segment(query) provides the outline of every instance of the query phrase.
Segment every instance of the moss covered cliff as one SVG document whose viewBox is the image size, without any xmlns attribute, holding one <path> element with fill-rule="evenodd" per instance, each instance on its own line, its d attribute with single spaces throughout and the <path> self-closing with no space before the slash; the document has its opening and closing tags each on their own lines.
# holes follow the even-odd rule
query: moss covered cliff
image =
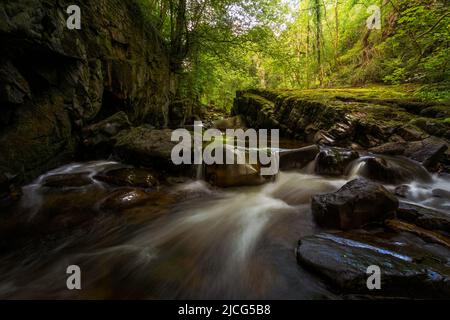
<svg viewBox="0 0 450 320">
<path fill-rule="evenodd" d="M 170 74 L 166 48 L 157 34 L 140 14 L 139 7 L 132 1 L 109 0 L 83 1 L 79 3 L 81 10 L 81 30 L 69 30 L 65 24 L 69 15 L 66 11 L 71 1 L 28 0 L 24 1 L 4 0 L 0 4 L 0 107 L 2 114 L 0 118 L 0 171 L 28 179 L 73 157 L 79 145 L 81 128 L 124 110 L 132 122 L 139 124 L 144 122 L 164 126 L 168 120 L 168 109 Z"/>
</svg>

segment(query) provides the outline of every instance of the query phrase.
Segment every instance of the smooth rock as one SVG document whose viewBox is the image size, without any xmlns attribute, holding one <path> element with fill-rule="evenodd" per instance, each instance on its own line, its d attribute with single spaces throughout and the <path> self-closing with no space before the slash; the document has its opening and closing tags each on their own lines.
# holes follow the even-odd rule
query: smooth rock
<svg viewBox="0 0 450 320">
<path fill-rule="evenodd" d="M 439 244 L 450 248 L 450 238 L 436 232 L 430 231 L 412 224 L 399 220 L 393 219 L 389 219 L 385 221 L 385 226 L 393 230 L 400 232 L 408 232 L 416 235 L 422 238 L 427 241 Z"/>
<path fill-rule="evenodd" d="M 160 167 L 165 169 L 169 168 L 174 169 L 175 167 L 171 159 L 171 154 L 173 149 L 179 142 L 171 142 L 172 130 L 153 130 L 142 127 L 137 127 L 127 131 L 123 131 L 115 137 L 116 143 L 114 147 L 114 154 L 118 157 L 126 162 L 139 165 L 151 167 Z M 190 141 L 186 143 L 186 147 L 192 150 Z"/>
<path fill-rule="evenodd" d="M 108 183 L 114 185 L 121 186 L 125 186 L 145 188 L 150 188 L 158 186 L 158 180 L 154 177 L 153 173 L 145 169 L 133 168 L 123 168 L 111 170 L 97 174 L 94 179 Z"/>
<path fill-rule="evenodd" d="M 403 198 L 407 198 L 411 191 L 411 187 L 408 185 L 400 185 L 402 186 L 396 187 L 395 192 L 396 195 Z"/>
<path fill-rule="evenodd" d="M 315 160 L 321 149 L 316 145 L 310 146 L 292 150 L 284 150 L 280 151 L 280 170 L 300 169 L 308 165 L 311 161 Z"/>
<path fill-rule="evenodd" d="M 115 211 L 113 212 L 121 211 L 133 208 L 144 204 L 152 198 L 151 193 L 149 193 L 139 189 L 124 189 L 122 190 L 117 190 L 108 195 L 105 199 L 101 201 L 100 208 L 101 210 L 110 211 Z"/>
<path fill-rule="evenodd" d="M 449 199 L 450 201 L 450 191 L 441 189 L 434 189 L 432 192 L 433 197 L 434 197 L 445 199 Z"/>
<path fill-rule="evenodd" d="M 335 193 L 314 196 L 312 199 L 312 211 L 315 222 L 320 226 L 326 228 L 346 230 L 359 228 L 371 223 L 380 222 L 384 221 L 387 217 L 393 217 L 398 207 L 398 199 L 381 185 L 372 182 L 365 179 L 357 179 L 348 183 Z"/>
<path fill-rule="evenodd" d="M 339 148 L 326 148 L 321 151 L 317 157 L 315 170 L 316 174 L 328 176 L 339 176 L 343 175 L 348 165 L 353 161 L 359 158 L 358 152 L 352 150 L 348 150 Z"/>
<path fill-rule="evenodd" d="M 355 293 L 388 297 L 431 298 L 441 299 L 450 296 L 450 266 L 449 262 L 450 250 L 429 243 L 426 248 L 420 240 L 413 236 L 395 236 L 388 238 L 386 234 L 375 235 L 359 233 L 323 233 L 301 239 L 297 250 L 297 260 L 300 265 L 306 267 L 322 277 L 335 287 L 346 293 Z M 368 266 L 378 266 L 381 271 L 381 289 L 372 291 L 367 288 Z"/>
<path fill-rule="evenodd" d="M 439 139 L 435 137 L 431 137 L 421 141 L 413 142 L 409 143 L 405 151 L 404 155 L 411 159 L 412 159 L 421 163 L 427 168 L 431 168 L 436 165 L 440 157 L 445 153 L 448 148 L 447 143 L 443 140 Z"/>
<path fill-rule="evenodd" d="M 418 180 L 422 182 L 427 182 L 431 181 L 431 175 L 420 165 L 406 159 L 398 158 L 383 157 L 370 157 L 365 161 L 365 165 L 361 173 L 366 178 L 384 183 L 393 184 L 400 184 Z"/>
<path fill-rule="evenodd" d="M 56 188 L 74 188 L 86 186 L 92 184 L 93 182 L 88 173 L 77 173 L 75 174 L 62 174 L 54 175 L 46 177 L 43 182 L 43 186 L 47 187 Z"/>
<path fill-rule="evenodd" d="M 242 164 L 237 164 L 229 165 L 223 164 L 225 165 L 210 165 L 206 166 L 205 171 L 205 177 L 207 181 L 216 186 L 224 188 L 230 187 L 253 186 L 257 185 L 261 185 L 269 181 L 269 180 L 260 175 L 260 168 L 258 165 Z"/>
</svg>

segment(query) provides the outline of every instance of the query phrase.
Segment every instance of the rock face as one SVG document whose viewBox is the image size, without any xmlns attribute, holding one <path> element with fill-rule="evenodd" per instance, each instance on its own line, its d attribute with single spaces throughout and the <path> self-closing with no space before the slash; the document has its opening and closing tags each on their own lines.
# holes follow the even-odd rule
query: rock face
<svg viewBox="0 0 450 320">
<path fill-rule="evenodd" d="M 0 150 L 8 150 L 0 153 L 0 171 L 18 174 L 25 180 L 35 176 L 49 168 L 71 159 L 79 143 L 82 127 L 106 118 L 120 111 L 124 111 L 133 123 L 149 122 L 155 125 L 163 125 L 168 123 L 168 105 L 170 73 L 166 50 L 156 32 L 145 22 L 135 1 L 105 0 L 80 2 L 82 30 L 70 30 L 66 27 L 67 7 L 73 3 L 69 1 L 51 1 L 33 0 L 25 1 L 5 0 L 0 3 L 0 98 L 1 116 Z"/>
<path fill-rule="evenodd" d="M 310 269 L 324 278 L 344 293 L 370 295 L 385 297 L 435 298 L 441 299 L 450 295 L 450 270 L 449 263 L 450 250 L 436 245 L 428 245 L 426 249 L 422 241 L 413 236 L 409 237 L 399 236 L 388 240 L 386 235 L 379 237 L 375 235 L 360 233 L 340 233 L 334 234 L 325 233 L 305 238 L 300 240 L 297 252 L 297 259 L 299 264 Z M 381 289 L 372 291 L 367 288 L 368 267 L 374 265 L 380 267 L 381 275 Z"/>
<path fill-rule="evenodd" d="M 335 193 L 314 196 L 312 199 L 312 211 L 315 222 L 320 226 L 325 228 L 346 230 L 359 228 L 370 223 L 377 222 L 381 222 L 387 218 L 393 216 L 399 205 L 397 198 L 382 186 L 364 179 L 357 179 L 348 183 Z"/>
<path fill-rule="evenodd" d="M 379 92 L 372 92 L 368 89 L 326 89 L 322 90 L 250 90 L 237 93 L 232 111 L 234 115 L 242 115 L 252 128 L 279 128 L 281 134 L 288 137 L 299 139 L 305 142 L 331 146 L 360 149 L 369 149 L 374 153 L 379 153 L 391 155 L 403 155 L 421 163 L 427 168 L 435 171 L 440 170 L 448 170 L 447 166 L 436 166 L 445 162 L 444 156 L 450 136 L 450 126 L 441 113 L 434 114 L 428 113 L 422 117 L 411 111 L 412 107 L 424 105 L 419 101 L 410 101 L 406 98 L 386 99 L 374 99 L 369 96 L 379 96 Z M 447 105 L 438 105 L 438 109 L 448 109 Z"/>
</svg>

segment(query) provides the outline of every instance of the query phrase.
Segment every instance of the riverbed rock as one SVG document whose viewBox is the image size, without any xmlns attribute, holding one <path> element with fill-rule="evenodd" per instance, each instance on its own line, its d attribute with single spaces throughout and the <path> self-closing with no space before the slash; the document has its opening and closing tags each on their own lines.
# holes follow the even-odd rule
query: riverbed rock
<svg viewBox="0 0 450 320">
<path fill-rule="evenodd" d="M 445 212 L 426 207 L 420 206 L 415 204 L 404 202 L 400 202 L 399 207 L 397 213 L 398 218 L 414 224 L 428 230 L 435 230 L 444 232 L 450 235 L 450 216 Z"/>
<path fill-rule="evenodd" d="M 447 237 L 439 233 L 435 232 L 419 227 L 414 224 L 408 223 L 400 220 L 394 219 L 389 219 L 384 222 L 386 227 L 398 232 L 408 232 L 416 235 L 428 242 L 436 243 L 445 246 L 450 249 L 450 238 Z"/>
<path fill-rule="evenodd" d="M 390 156 L 402 155 L 404 154 L 407 147 L 407 143 L 405 142 L 389 142 L 369 149 L 370 152 L 374 154 L 383 155 L 392 155 Z"/>
<path fill-rule="evenodd" d="M 261 176 L 260 172 L 260 166 L 256 165 L 246 164 L 221 165 L 216 164 L 212 165 L 205 166 L 205 180 L 214 185 L 223 188 L 262 185 L 270 180 Z"/>
<path fill-rule="evenodd" d="M 411 187 L 408 185 L 402 185 L 395 188 L 395 194 L 400 197 L 404 198 L 408 198 L 411 192 Z"/>
<path fill-rule="evenodd" d="M 398 207 L 398 199 L 381 185 L 364 179 L 357 179 L 348 183 L 336 192 L 327 194 L 314 196 L 312 199 L 312 211 L 315 222 L 320 226 L 325 228 L 346 230 L 359 228 L 371 223 L 378 223 L 394 215 Z"/>
<path fill-rule="evenodd" d="M 297 257 L 298 263 L 322 277 L 336 288 L 344 293 L 383 297 L 435 298 L 440 299 L 450 296 L 450 268 L 449 264 L 450 250 L 444 247 L 432 244 L 425 244 L 419 239 L 413 236 L 380 234 L 352 233 L 323 233 L 301 239 L 297 251 Z M 368 290 L 367 283 L 368 276 L 367 271 L 370 266 L 379 266 L 381 273 L 381 290 Z"/>
<path fill-rule="evenodd" d="M 449 190 L 439 189 L 434 189 L 432 192 L 433 197 L 439 198 L 446 199 L 450 200 L 450 192 Z"/>
<path fill-rule="evenodd" d="M 43 186 L 53 188 L 76 188 L 85 186 L 89 185 L 93 183 L 92 179 L 90 177 L 90 173 L 86 172 L 85 173 L 65 174 L 61 174 L 53 175 L 46 177 L 42 184 Z"/>
<path fill-rule="evenodd" d="M 443 140 L 435 137 L 431 137 L 421 141 L 409 143 L 406 149 L 404 154 L 405 156 L 421 163 L 428 168 L 433 168 L 437 163 L 440 157 L 444 155 L 448 147 L 447 143 Z"/>
<path fill-rule="evenodd" d="M 176 169 L 176 168 L 171 159 L 171 154 L 174 147 L 180 143 L 171 141 L 172 130 L 154 130 L 143 127 L 137 127 L 130 130 L 119 133 L 115 138 L 116 142 L 113 150 L 115 155 L 116 156 L 127 163 L 162 169 Z M 187 149 L 192 151 L 191 145 L 191 141 L 185 141 Z"/>
<path fill-rule="evenodd" d="M 401 127 L 396 130 L 396 134 L 403 138 L 406 141 L 417 141 L 422 140 L 427 138 L 429 137 L 425 133 L 420 131 L 416 128 L 408 126 L 405 126 Z"/>
<path fill-rule="evenodd" d="M 118 186 L 127 186 L 141 188 L 152 188 L 158 186 L 158 181 L 153 173 L 148 170 L 139 168 L 120 168 L 102 172 L 93 177 L 94 179 Z"/>
<path fill-rule="evenodd" d="M 144 204 L 152 198 L 151 193 L 144 191 L 140 189 L 124 189 L 120 190 L 117 190 L 113 192 L 100 202 L 100 209 L 106 211 L 118 212 L 136 207 Z"/>
<path fill-rule="evenodd" d="M 112 137 L 113 137 L 123 130 L 131 128 L 131 124 L 126 113 L 124 112 L 119 112 L 104 120 L 86 127 L 82 130 L 83 136 L 83 143 L 87 150 L 88 151 L 97 155 L 103 155 L 108 156 L 111 151 L 112 145 Z"/>
<path fill-rule="evenodd" d="M 365 160 L 365 165 L 361 172 L 361 174 L 367 178 L 384 183 L 395 184 L 407 183 L 413 181 L 427 182 L 431 181 L 431 175 L 420 165 L 406 159 L 383 157 L 371 157 Z"/>
<path fill-rule="evenodd" d="M 297 149 L 289 150 L 281 150 L 279 154 L 280 158 L 280 169 L 282 170 L 299 169 L 303 168 L 311 162 L 315 160 L 321 149 L 316 145 L 305 147 Z"/>
<path fill-rule="evenodd" d="M 340 176 L 344 175 L 346 169 L 349 164 L 353 161 L 359 158 L 359 154 L 356 151 L 338 148 L 324 148 L 318 155 L 316 161 L 316 165 L 315 170 L 316 174 L 320 175 L 331 176 Z"/>
<path fill-rule="evenodd" d="M 434 137 L 429 137 L 423 140 L 408 142 L 391 142 L 369 149 L 369 151 L 375 154 L 388 155 L 402 155 L 420 163 L 425 167 L 434 171 L 440 162 L 444 162 L 443 159 L 448 148 L 447 142 L 441 139 Z"/>
</svg>

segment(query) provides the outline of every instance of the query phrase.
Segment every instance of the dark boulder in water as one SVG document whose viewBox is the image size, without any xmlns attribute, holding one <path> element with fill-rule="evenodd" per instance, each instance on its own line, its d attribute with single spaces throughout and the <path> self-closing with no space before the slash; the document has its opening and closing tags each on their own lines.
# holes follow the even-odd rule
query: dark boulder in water
<svg viewBox="0 0 450 320">
<path fill-rule="evenodd" d="M 106 211 L 111 211 L 115 212 L 130 209 L 140 205 L 144 204 L 152 198 L 151 193 L 149 193 L 139 189 L 124 189 L 122 190 L 117 190 L 109 195 L 101 202 L 100 209 Z"/>
<path fill-rule="evenodd" d="M 397 214 L 398 218 L 415 224 L 421 227 L 429 230 L 433 230 L 442 231 L 450 235 L 450 215 L 442 211 L 404 202 L 400 202 L 399 208 Z"/>
<path fill-rule="evenodd" d="M 409 144 L 405 151 L 405 156 L 421 163 L 427 168 L 433 168 L 438 162 L 441 156 L 443 156 L 446 151 L 448 147 L 447 143 L 443 140 L 435 137 L 431 137 L 422 141 L 412 142 Z"/>
<path fill-rule="evenodd" d="M 359 173 L 366 178 L 384 183 L 393 184 L 399 184 L 406 183 L 417 180 L 423 182 L 427 182 L 431 181 L 431 175 L 420 164 L 405 158 L 395 158 L 384 156 L 379 156 L 375 157 L 368 157 L 365 161 L 365 165 Z"/>
<path fill-rule="evenodd" d="M 411 187 L 408 185 L 402 185 L 398 187 L 396 187 L 395 192 L 396 195 L 403 198 L 408 198 L 411 192 Z"/>
<path fill-rule="evenodd" d="M 371 152 L 375 154 L 392 155 L 402 155 L 420 163 L 429 170 L 435 170 L 437 166 L 442 160 L 448 147 L 447 142 L 441 139 L 434 137 L 430 137 L 420 141 L 406 142 L 391 142 L 370 149 Z"/>
<path fill-rule="evenodd" d="M 252 186 L 261 185 L 269 181 L 269 180 L 262 176 L 261 175 L 260 167 L 257 165 L 244 164 L 240 164 L 226 165 L 215 164 L 206 166 L 205 171 L 205 177 L 207 181 L 216 186 L 225 188 L 230 187 Z"/>
<path fill-rule="evenodd" d="M 120 169 L 115 169 L 100 173 L 94 176 L 95 179 L 101 181 L 114 185 L 119 186 L 126 186 L 142 188 L 150 188 L 158 186 L 158 181 L 155 177 L 153 173 L 148 170 L 144 169 L 134 168 L 122 168 Z"/>
<path fill-rule="evenodd" d="M 432 192 L 433 197 L 445 199 L 449 199 L 450 201 L 450 191 L 441 189 L 434 189 Z"/>
<path fill-rule="evenodd" d="M 357 179 L 348 183 L 335 193 L 314 196 L 312 199 L 312 211 L 315 222 L 320 226 L 326 228 L 346 230 L 351 229 L 356 229 L 368 224 L 376 222 L 382 222 L 387 218 L 393 216 L 398 207 L 398 199 L 381 185 L 372 182 L 365 179 Z"/>
<path fill-rule="evenodd" d="M 320 151 L 320 149 L 317 145 L 309 146 L 297 149 L 291 150 L 282 150 L 279 155 L 280 157 L 280 170 L 300 169 L 306 166 L 307 164 L 316 159 L 317 155 Z"/>
<path fill-rule="evenodd" d="M 90 177 L 88 172 L 83 173 L 63 174 L 52 175 L 47 177 L 43 182 L 43 186 L 47 187 L 56 188 L 74 188 L 83 187 L 89 185 L 93 183 L 92 179 Z"/>
<path fill-rule="evenodd" d="M 348 165 L 353 161 L 359 158 L 359 154 L 356 151 L 338 148 L 326 148 L 321 151 L 317 157 L 316 166 L 315 170 L 316 174 L 330 176 L 339 176 L 343 175 Z"/>
<path fill-rule="evenodd" d="M 297 259 L 299 264 L 310 269 L 321 276 L 344 293 L 370 295 L 381 297 L 437 298 L 448 297 L 450 293 L 450 268 L 448 264 L 449 250 L 441 246 L 429 244 L 425 245 L 422 240 L 414 236 L 399 235 L 389 238 L 385 233 L 379 236 L 365 233 L 323 233 L 301 239 L 297 251 Z M 367 274 L 369 266 L 376 266 L 380 268 L 381 286 L 380 290 L 370 291 L 367 285 L 368 279 L 372 273 Z"/>
<path fill-rule="evenodd" d="M 139 166 L 158 167 L 159 169 L 166 170 L 185 169 L 184 166 L 175 166 L 172 161 L 171 157 L 173 148 L 178 145 L 178 142 L 174 142 L 171 140 L 172 136 L 172 130 L 154 130 L 143 127 L 137 127 L 130 130 L 119 133 L 115 138 L 116 142 L 114 148 L 114 152 L 115 156 L 127 163 Z M 192 141 L 182 141 L 186 144 L 186 148 L 191 151 Z"/>
</svg>

